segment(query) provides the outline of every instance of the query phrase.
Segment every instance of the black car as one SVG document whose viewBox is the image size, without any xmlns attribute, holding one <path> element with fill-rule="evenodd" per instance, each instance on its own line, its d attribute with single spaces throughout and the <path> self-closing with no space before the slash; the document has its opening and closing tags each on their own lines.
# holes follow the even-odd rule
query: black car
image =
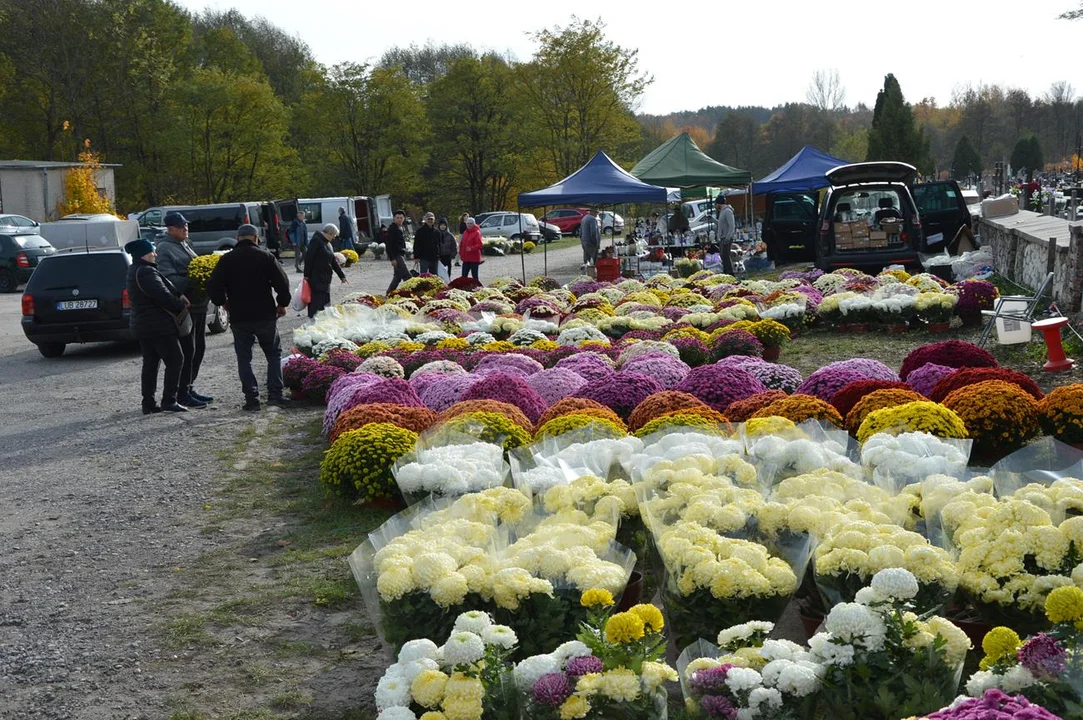
<svg viewBox="0 0 1083 720">
<path fill-rule="evenodd" d="M 14 229 L 10 232 L 0 234 L 0 293 L 15 293 L 17 288 L 28 281 L 42 259 L 55 252 L 55 248 L 36 231 Z"/>
<path fill-rule="evenodd" d="M 114 341 L 130 342 L 134 340 L 130 328 L 130 302 L 126 286 L 127 271 L 131 261 L 127 253 L 119 248 L 85 250 L 79 249 L 51 254 L 43 258 L 27 285 L 22 296 L 22 327 L 27 338 L 36 345 L 43 356 L 49 358 L 61 356 L 67 344 Z"/>
<path fill-rule="evenodd" d="M 779 264 L 796 261 L 814 260 L 814 242 L 818 225 L 818 194 L 814 192 L 788 192 L 786 193 L 768 193 L 765 200 L 765 213 L 761 231 L 763 240 L 767 246 L 770 259 Z"/>
</svg>

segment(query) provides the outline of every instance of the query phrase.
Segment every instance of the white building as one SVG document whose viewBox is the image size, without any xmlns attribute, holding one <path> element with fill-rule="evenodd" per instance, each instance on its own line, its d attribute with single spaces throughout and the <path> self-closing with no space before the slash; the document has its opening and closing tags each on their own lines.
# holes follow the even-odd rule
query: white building
<svg viewBox="0 0 1083 720">
<path fill-rule="evenodd" d="M 63 199 L 65 178 L 72 168 L 81 167 L 81 163 L 74 162 L 5 160 L 0 160 L 0 212 L 23 215 L 39 222 L 54 220 L 59 217 L 57 209 L 58 203 Z M 109 164 L 103 166 L 96 174 L 96 186 L 99 191 L 105 193 L 114 205 L 116 200 L 114 169 L 120 165 Z"/>
</svg>

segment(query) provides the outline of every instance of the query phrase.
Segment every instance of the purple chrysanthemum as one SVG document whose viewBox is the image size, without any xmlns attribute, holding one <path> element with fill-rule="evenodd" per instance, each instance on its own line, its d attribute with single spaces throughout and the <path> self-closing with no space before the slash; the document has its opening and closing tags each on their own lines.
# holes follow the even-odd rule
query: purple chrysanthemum
<svg viewBox="0 0 1083 720">
<path fill-rule="evenodd" d="M 674 389 L 691 394 L 719 412 L 723 412 L 732 402 L 745 399 L 767 389 L 758 379 L 742 369 L 721 367 L 717 365 L 704 365 L 691 370 L 685 378 Z"/>
<path fill-rule="evenodd" d="M 283 379 L 285 387 L 294 390 L 300 390 L 305 377 L 313 370 L 321 365 L 318 361 L 301 355 L 295 355 L 286 362 L 283 368 Z"/>
<path fill-rule="evenodd" d="M 1056 639 L 1044 633 L 1039 633 L 1029 639 L 1018 651 L 1017 656 L 1022 666 L 1028 670 L 1037 677 L 1056 677 L 1067 668 L 1067 654 Z"/>
<path fill-rule="evenodd" d="M 734 666 L 730 664 L 724 664 L 720 666 L 697 671 L 693 673 L 690 679 L 690 684 L 693 691 L 698 694 L 706 694 L 725 691 L 726 687 L 725 681 L 729 670 Z"/>
<path fill-rule="evenodd" d="M 339 367 L 343 369 L 347 372 L 354 372 L 364 360 L 347 349 L 337 348 L 328 352 L 321 363 L 325 365 Z"/>
<path fill-rule="evenodd" d="M 607 282 L 603 283 L 588 280 L 576 282 L 568 286 L 568 290 L 577 297 L 598 291 L 607 287 L 611 287 L 611 284 Z"/>
<path fill-rule="evenodd" d="M 556 367 L 539 372 L 527 378 L 527 382 L 543 399 L 550 406 L 561 399 L 575 394 L 587 383 L 585 379 L 570 369 Z"/>
<path fill-rule="evenodd" d="M 575 396 L 592 400 L 607 406 L 622 418 L 626 420 L 637 405 L 653 393 L 662 391 L 663 387 L 653 378 L 636 373 L 628 373 L 613 375 L 601 381 L 584 386 Z"/>
<path fill-rule="evenodd" d="M 710 347 L 712 355 L 716 360 L 735 355 L 741 355 L 757 357 L 763 357 L 763 343 L 749 331 L 741 329 L 731 329 L 721 334 L 711 341 Z"/>
<path fill-rule="evenodd" d="M 519 408 L 531 422 L 536 422 L 547 407 L 545 400 L 521 377 L 503 372 L 496 372 L 480 378 L 475 377 L 475 382 L 461 396 L 460 400 L 495 400 L 511 404 Z"/>
<path fill-rule="evenodd" d="M 413 388 L 408 382 L 400 378 L 383 378 L 378 382 L 358 388 L 351 395 L 352 403 L 350 407 L 363 404 L 382 403 L 398 404 L 413 407 L 422 407 L 423 404 Z"/>
<path fill-rule="evenodd" d="M 517 368 L 523 371 L 524 375 L 529 376 L 544 369 L 541 363 L 527 356 L 515 353 L 493 353 L 485 355 L 473 370 L 479 374 L 491 370 L 498 370 L 502 371 L 508 368 Z"/>
<path fill-rule="evenodd" d="M 474 384 L 478 381 L 478 376 L 470 374 L 445 376 L 442 382 L 434 383 L 424 388 L 419 394 L 420 398 L 425 406 L 437 413 L 441 412 L 460 400 L 462 395 Z"/>
<path fill-rule="evenodd" d="M 891 368 L 876 360 L 858 358 L 832 363 L 812 373 L 797 389 L 796 393 L 811 395 L 827 402 L 831 400 L 836 392 L 851 382 L 865 379 L 898 380 L 898 376 Z"/>
<path fill-rule="evenodd" d="M 967 700 L 953 707 L 938 711 L 926 716 L 926 720 L 1058 720 L 1057 716 L 1040 706 L 1032 704 L 1023 695 L 1009 696 L 999 689 L 988 689 L 982 697 Z"/>
<path fill-rule="evenodd" d="M 589 382 L 600 382 L 614 374 L 613 363 L 608 357 L 595 352 L 580 352 L 557 362 L 555 367 L 568 369 L 578 374 Z"/>
<path fill-rule="evenodd" d="M 677 307 L 667 307 L 663 309 L 663 316 L 670 320 L 675 322 L 686 315 L 690 314 L 691 311 L 685 308 Z"/>
<path fill-rule="evenodd" d="M 306 375 L 302 383 L 302 390 L 310 400 L 321 404 L 326 403 L 326 396 L 330 387 L 335 380 L 347 372 L 339 367 L 323 365 L 321 364 Z"/>
<path fill-rule="evenodd" d="M 665 354 L 652 352 L 648 354 L 633 358 L 624 364 L 620 374 L 637 373 L 654 379 L 665 389 L 671 389 L 681 382 L 690 371 L 690 367 L 681 360 Z"/>
<path fill-rule="evenodd" d="M 762 361 L 757 362 L 752 357 L 753 362 L 744 364 L 740 367 L 765 385 L 769 390 L 780 390 L 789 394 L 793 394 L 803 381 L 801 373 L 796 369 L 787 365 Z"/>
<path fill-rule="evenodd" d="M 678 350 L 681 360 L 691 367 L 697 367 L 709 362 L 709 350 L 703 342 L 695 338 L 689 337 L 678 337 L 668 341 Z"/>
<path fill-rule="evenodd" d="M 566 673 L 548 673 L 536 679 L 532 691 L 534 703 L 551 707 L 558 707 L 572 694 L 572 686 Z"/>
<path fill-rule="evenodd" d="M 603 671 L 604 667 L 602 660 L 592 655 L 588 655 L 570 658 L 567 663 L 565 669 L 570 676 L 577 677 L 592 673 L 599 673 Z"/>
<path fill-rule="evenodd" d="M 932 363 L 928 363 L 911 372 L 906 379 L 906 383 L 922 396 L 929 397 L 937 383 L 942 379 L 955 372 L 957 368 Z"/>
<path fill-rule="evenodd" d="M 804 295 L 807 299 L 806 309 L 813 313 L 823 300 L 823 295 L 818 289 L 811 285 L 801 285 L 793 288 L 793 291 Z"/>
<path fill-rule="evenodd" d="M 714 718 L 721 718 L 725 720 L 734 720 L 737 716 L 737 709 L 730 700 L 723 696 L 707 695 L 700 699 L 700 704 L 707 717 Z"/>
<path fill-rule="evenodd" d="M 330 386 L 326 396 L 327 407 L 325 412 L 323 423 L 323 433 L 325 437 L 329 435 L 339 415 L 346 410 L 353 406 L 352 396 L 355 390 L 369 387 L 385 379 L 377 375 L 370 373 L 347 373 L 337 378 Z"/>
</svg>

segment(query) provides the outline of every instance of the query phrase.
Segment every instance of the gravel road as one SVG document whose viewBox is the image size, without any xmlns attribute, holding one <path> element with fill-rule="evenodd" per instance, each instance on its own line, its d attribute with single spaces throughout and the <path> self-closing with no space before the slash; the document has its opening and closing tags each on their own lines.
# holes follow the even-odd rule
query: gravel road
<svg viewBox="0 0 1083 720">
<path fill-rule="evenodd" d="M 185 653 L 164 645 L 161 635 L 163 601 L 176 613 L 177 570 L 237 539 L 203 532 L 205 508 L 221 499 L 234 463 L 219 454 L 236 449 L 238 438 L 257 432 L 282 411 L 270 408 L 257 415 L 244 413 L 229 333 L 208 337 L 207 353 L 197 388 L 217 398 L 210 408 L 181 415 L 142 416 L 139 410 L 139 355 L 131 346 L 109 344 L 70 346 L 62 358 L 46 360 L 25 339 L 19 326 L 20 295 L 0 295 L 0 403 L 7 415 L 0 432 L 0 717 L 99 720 L 170 717 L 180 686 L 220 674 L 214 663 L 228 660 L 203 653 L 187 667 Z M 390 264 L 367 257 L 347 271 L 350 285 L 335 284 L 333 298 L 357 290 L 381 294 L 390 278 Z M 312 682 L 313 709 L 324 707 L 322 693 L 336 694 L 335 715 L 365 703 L 358 685 L 346 676 L 332 684 Z M 580 250 L 576 245 L 548 254 L 548 273 L 565 283 L 577 275 Z M 520 257 L 488 258 L 481 269 L 483 282 L 498 275 L 521 274 Z M 541 273 L 545 259 L 540 250 L 525 257 L 528 278 Z M 292 313 L 280 323 L 285 347 L 302 318 Z M 300 281 L 290 266 L 291 285 Z"/>
</svg>

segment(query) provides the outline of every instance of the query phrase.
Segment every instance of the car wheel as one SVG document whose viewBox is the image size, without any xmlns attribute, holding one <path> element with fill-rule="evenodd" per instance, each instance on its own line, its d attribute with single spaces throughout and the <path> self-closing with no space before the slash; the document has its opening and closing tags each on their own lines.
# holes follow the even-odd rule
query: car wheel
<svg viewBox="0 0 1083 720">
<path fill-rule="evenodd" d="M 575 226 L 577 227 L 573 228 L 570 234 L 575 237 L 579 237 L 580 233 L 581 226 Z"/>
<path fill-rule="evenodd" d="M 513 241 L 517 241 L 522 239 L 522 236 L 517 233 L 512 235 L 509 239 Z"/>
<path fill-rule="evenodd" d="M 612 235 L 614 231 L 613 227 L 605 227 L 602 232 L 606 235 Z"/>
<path fill-rule="evenodd" d="M 0 293 L 12 293 L 16 292 L 18 285 L 18 281 L 16 275 L 11 271 L 7 269 L 0 269 Z"/>
<path fill-rule="evenodd" d="M 37 347 L 41 355 L 46 358 L 53 358 L 60 357 L 64 352 L 66 347 L 66 343 L 39 343 Z"/>
<path fill-rule="evenodd" d="M 225 332 L 229 328 L 230 320 L 228 311 L 225 308 L 214 305 L 214 312 L 211 316 L 211 320 L 208 325 L 208 329 L 211 334 L 217 334 Z"/>
</svg>

